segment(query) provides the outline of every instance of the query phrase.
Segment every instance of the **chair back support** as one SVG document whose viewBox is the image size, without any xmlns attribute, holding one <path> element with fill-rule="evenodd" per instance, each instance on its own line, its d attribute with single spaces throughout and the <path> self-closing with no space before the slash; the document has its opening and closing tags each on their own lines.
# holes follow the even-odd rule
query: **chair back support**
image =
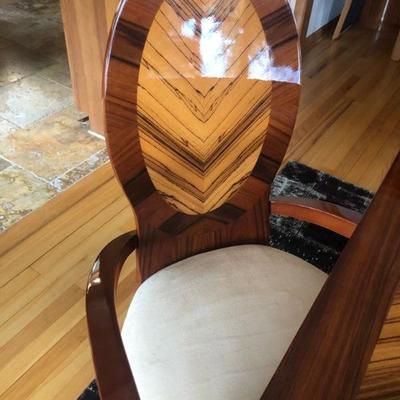
<svg viewBox="0 0 400 400">
<path fill-rule="evenodd" d="M 105 70 L 105 107 L 108 149 L 116 173 L 135 211 L 139 239 L 138 260 L 142 279 L 179 260 L 201 252 L 231 245 L 250 243 L 266 243 L 268 234 L 269 188 L 286 151 L 296 118 L 300 89 L 300 73 L 298 39 L 292 12 L 285 0 L 126 0 L 121 3 L 110 37 Z"/>
</svg>

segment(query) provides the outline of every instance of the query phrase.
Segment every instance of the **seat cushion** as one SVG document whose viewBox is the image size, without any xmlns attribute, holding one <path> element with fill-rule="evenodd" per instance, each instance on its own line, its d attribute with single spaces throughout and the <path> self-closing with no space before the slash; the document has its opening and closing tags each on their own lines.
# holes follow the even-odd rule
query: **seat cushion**
<svg viewBox="0 0 400 400">
<path fill-rule="evenodd" d="M 137 292 L 129 309 L 122 331 L 123 341 L 137 385 L 141 400 L 259 400 L 326 279 L 327 275 L 306 262 L 290 254 L 263 245 L 244 245 L 217 250 L 198 255 L 177 263 L 155 274 L 142 284 Z"/>
</svg>

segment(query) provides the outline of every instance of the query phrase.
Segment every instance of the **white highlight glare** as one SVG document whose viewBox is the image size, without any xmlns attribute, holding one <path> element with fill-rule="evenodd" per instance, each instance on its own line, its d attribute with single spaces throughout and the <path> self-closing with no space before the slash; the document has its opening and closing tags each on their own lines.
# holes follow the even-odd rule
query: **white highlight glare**
<svg viewBox="0 0 400 400">
<path fill-rule="evenodd" d="M 188 38 L 192 38 L 195 36 L 196 22 L 194 18 L 184 22 L 182 25 L 181 30 L 181 34 L 186 37 Z"/>
<path fill-rule="evenodd" d="M 232 40 L 224 37 L 218 29 L 221 23 L 216 21 L 212 15 L 211 17 L 203 18 L 201 22 L 200 52 L 201 60 L 202 60 L 201 71 L 203 77 L 218 78 L 226 77 L 228 61 L 231 55 L 231 50 L 228 48 L 235 42 Z"/>
<path fill-rule="evenodd" d="M 232 56 L 232 49 L 235 44 L 235 40 L 225 37 L 222 32 L 221 26 L 221 22 L 217 21 L 214 16 L 210 16 L 201 19 L 201 29 L 199 41 L 199 45 L 201 64 L 201 76 L 208 78 L 236 78 L 235 69 L 231 68 L 228 74 L 229 61 Z M 262 48 L 253 55 L 248 55 L 248 79 L 268 81 L 284 82 L 300 84 L 300 71 L 294 69 L 289 66 L 276 66 L 273 57 L 271 49 L 264 41 Z M 197 24 L 195 18 L 191 18 L 183 23 L 181 27 L 181 35 L 191 39 L 195 39 Z M 244 32 L 243 28 L 239 28 L 237 33 L 241 36 Z"/>
<path fill-rule="evenodd" d="M 300 70 L 295 70 L 288 66 L 275 66 L 274 63 L 273 57 L 271 53 L 270 47 L 267 47 L 259 51 L 254 58 L 249 57 L 249 67 L 248 78 L 251 79 L 270 81 L 284 82 L 300 84 Z"/>
</svg>

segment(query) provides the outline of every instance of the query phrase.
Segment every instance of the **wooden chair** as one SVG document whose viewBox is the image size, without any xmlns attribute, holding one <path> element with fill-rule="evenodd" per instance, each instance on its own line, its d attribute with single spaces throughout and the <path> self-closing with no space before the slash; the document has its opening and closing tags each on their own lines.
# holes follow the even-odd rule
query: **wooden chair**
<svg viewBox="0 0 400 400">
<path fill-rule="evenodd" d="M 269 202 L 269 189 L 287 148 L 295 122 L 300 92 L 300 65 L 297 33 L 291 11 L 285 0 L 124 0 L 120 7 L 110 36 L 105 72 L 105 103 L 108 149 L 115 172 L 135 212 L 138 231 L 124 234 L 107 245 L 96 260 L 89 278 L 87 293 L 87 314 L 90 338 L 98 383 L 103 400 L 164 399 L 260 399 L 327 278 L 325 274 L 300 259 L 266 246 L 269 231 L 268 218 L 271 211 L 306 219 L 350 237 L 360 219 L 357 214 L 336 206 L 307 200 L 279 199 Z M 135 250 L 142 283 L 128 312 L 121 336 L 116 315 L 114 297 L 120 271 L 126 259 Z"/>
</svg>

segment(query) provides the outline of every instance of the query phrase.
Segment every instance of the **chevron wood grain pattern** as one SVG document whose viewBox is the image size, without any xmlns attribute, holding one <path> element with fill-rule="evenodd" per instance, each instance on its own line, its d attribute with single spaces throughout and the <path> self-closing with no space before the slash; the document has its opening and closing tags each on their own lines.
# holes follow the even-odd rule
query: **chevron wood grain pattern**
<svg viewBox="0 0 400 400">
<path fill-rule="evenodd" d="M 125 232 L 135 228 L 129 204 L 114 178 L 110 165 L 105 165 L 0 236 L 0 400 L 75 400 L 94 376 L 85 318 L 84 299 L 88 269 L 98 253 L 109 241 Z M 396 35 L 375 37 L 374 33 L 354 27 L 336 43 L 325 37 L 304 55 L 302 99 L 297 126 L 293 134 L 289 158 L 294 159 L 376 191 L 400 147 L 399 127 L 400 123 L 400 64 L 391 62 L 389 56 Z M 400 339 L 399 304 L 400 286 L 397 291 L 359 392 L 359 398 L 363 400 L 392 400 L 400 398 Z M 135 276 L 135 259 L 124 267 L 118 290 L 118 309 L 121 322 L 132 297 L 137 280 Z"/>
<path fill-rule="evenodd" d="M 107 64 L 105 102 L 108 144 L 112 162 L 121 183 L 136 212 L 139 239 L 143 244 L 138 251 L 138 259 L 143 278 L 176 261 L 206 250 L 241 243 L 265 243 L 268 232 L 266 224 L 268 188 L 286 151 L 295 121 L 300 93 L 298 39 L 292 13 L 286 1 L 238 0 L 198 1 L 186 0 L 162 1 L 128 0 L 122 3 L 110 42 Z M 212 57 L 222 59 L 214 65 L 203 51 L 215 51 L 210 45 L 226 37 L 223 45 Z M 205 47 L 201 42 L 208 31 L 213 38 Z M 231 150 L 236 159 L 226 156 Z"/>
<path fill-rule="evenodd" d="M 180 211 L 190 214 L 202 214 L 218 208 L 235 192 L 242 182 L 251 172 L 259 156 L 268 126 L 271 103 L 271 79 L 261 76 L 271 58 L 261 23 L 250 0 L 220 2 L 208 1 L 202 2 L 188 1 L 164 2 L 157 14 L 149 32 L 141 63 L 138 94 L 139 136 L 149 174 L 156 188 L 170 204 Z"/>
</svg>

